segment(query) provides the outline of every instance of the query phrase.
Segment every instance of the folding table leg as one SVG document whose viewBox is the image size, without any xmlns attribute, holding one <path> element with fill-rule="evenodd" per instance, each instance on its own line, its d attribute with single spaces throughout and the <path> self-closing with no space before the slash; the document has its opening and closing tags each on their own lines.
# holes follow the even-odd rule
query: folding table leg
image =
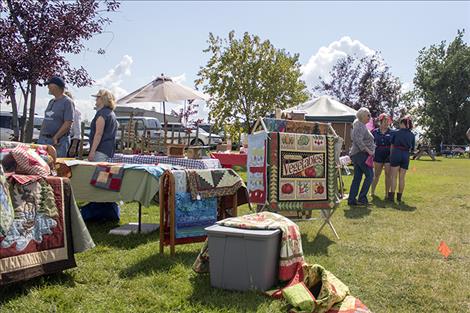
<svg viewBox="0 0 470 313">
<path fill-rule="evenodd" d="M 138 233 L 141 233 L 141 227 L 142 221 L 141 223 L 142 211 L 142 205 L 139 201 L 138 217 Z"/>
</svg>

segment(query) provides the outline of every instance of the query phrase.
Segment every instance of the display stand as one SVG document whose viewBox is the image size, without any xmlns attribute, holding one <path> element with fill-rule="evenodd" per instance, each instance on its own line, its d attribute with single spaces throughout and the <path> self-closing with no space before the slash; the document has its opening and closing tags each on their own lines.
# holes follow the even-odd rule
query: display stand
<svg viewBox="0 0 470 313">
<path fill-rule="evenodd" d="M 324 123 L 267 118 L 257 120 L 249 139 L 248 148 L 248 187 L 250 198 L 250 202 L 258 205 L 258 210 L 266 210 L 271 211 L 293 219 L 312 220 L 312 211 L 320 211 L 320 218 L 323 222 L 319 231 L 321 231 L 325 225 L 329 226 L 335 235 L 339 239 L 331 219 L 342 197 L 342 182 L 339 169 L 339 152 L 343 143 L 329 123 Z"/>
</svg>

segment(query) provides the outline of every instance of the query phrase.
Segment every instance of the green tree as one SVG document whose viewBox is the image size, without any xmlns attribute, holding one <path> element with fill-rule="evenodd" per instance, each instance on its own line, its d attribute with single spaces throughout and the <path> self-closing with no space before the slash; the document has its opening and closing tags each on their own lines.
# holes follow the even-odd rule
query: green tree
<svg viewBox="0 0 470 313">
<path fill-rule="evenodd" d="M 300 80 L 301 72 L 297 54 L 291 55 L 283 49 L 276 49 L 268 40 L 262 41 L 258 36 L 245 33 L 241 39 L 235 39 L 235 32 L 231 31 L 226 39 L 219 38 L 210 33 L 208 41 L 209 47 L 203 51 L 212 55 L 205 66 L 201 67 L 195 82 L 197 87 L 202 85 L 205 92 L 213 98 L 209 101 L 210 113 L 210 119 L 215 121 L 217 127 L 227 123 L 232 123 L 238 119 L 242 124 L 245 132 L 249 132 L 255 120 L 278 108 L 284 109 L 302 103 L 308 99 L 308 94 L 305 83 Z"/>
<path fill-rule="evenodd" d="M 417 60 L 417 67 L 414 82 L 415 87 L 414 92 L 417 104 L 416 112 L 419 124 L 423 126 L 427 139 L 434 145 L 438 145 L 442 142 L 449 144 L 464 144 L 466 131 L 470 125 L 470 47 L 463 41 L 464 31 L 459 31 L 454 40 L 447 46 L 445 41 L 420 50 Z"/>
<path fill-rule="evenodd" d="M 373 116 L 375 117 L 384 112 L 389 114 L 393 117 L 399 114 L 401 107 L 401 83 L 399 79 L 392 74 L 389 67 L 378 52 L 372 55 L 359 58 L 356 56 L 348 56 L 338 60 L 329 73 L 329 78 L 320 77 L 320 81 L 313 89 L 315 95 L 329 95 L 335 98 L 342 103 L 351 107 L 357 110 L 362 107 L 368 108 Z"/>
</svg>

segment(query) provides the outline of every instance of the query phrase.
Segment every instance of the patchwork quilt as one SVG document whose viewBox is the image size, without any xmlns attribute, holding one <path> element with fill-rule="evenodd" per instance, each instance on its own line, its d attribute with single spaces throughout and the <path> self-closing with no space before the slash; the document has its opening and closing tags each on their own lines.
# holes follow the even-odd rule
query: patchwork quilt
<svg viewBox="0 0 470 313">
<path fill-rule="evenodd" d="M 188 183 L 191 194 L 193 200 L 199 200 L 205 198 L 219 197 L 228 195 L 232 195 L 236 193 L 240 187 L 244 186 L 243 180 L 241 178 L 236 172 L 231 169 L 210 169 L 208 170 L 187 170 Z"/>
<path fill-rule="evenodd" d="M 249 193 L 249 198 L 251 203 L 261 204 L 265 204 L 267 197 L 267 164 L 266 146 L 267 132 L 259 132 L 248 136 L 248 148 L 247 171 L 247 186 Z"/>
<path fill-rule="evenodd" d="M 95 169 L 94 173 L 90 182 L 90 184 L 98 188 L 114 191 L 120 191 L 121 186 L 124 174 L 124 167 L 121 165 L 110 165 L 112 166 L 104 165 L 97 165 Z"/>
<path fill-rule="evenodd" d="M 59 177 L 49 177 L 30 182 L 26 184 L 21 184 L 16 180 L 5 181 L 4 176 L 2 175 L 0 186 L 0 218 L 0 285 L 22 280 L 41 275 L 60 271 L 76 266 L 73 252 L 71 230 L 70 208 L 72 195 L 70 184 Z"/>
</svg>

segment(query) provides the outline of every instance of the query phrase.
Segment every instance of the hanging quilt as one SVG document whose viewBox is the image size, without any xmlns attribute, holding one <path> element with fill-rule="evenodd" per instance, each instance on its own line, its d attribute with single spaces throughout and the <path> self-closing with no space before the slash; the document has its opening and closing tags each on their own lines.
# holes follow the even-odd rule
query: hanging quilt
<svg viewBox="0 0 470 313">
<path fill-rule="evenodd" d="M 333 207 L 336 201 L 334 147 L 334 136 L 290 133 L 270 133 L 270 147 L 269 154 L 270 160 L 269 202 L 272 210 L 295 210 L 329 208 Z"/>
<path fill-rule="evenodd" d="M 267 132 L 259 132 L 248 136 L 248 149 L 247 172 L 247 186 L 249 193 L 249 201 L 252 203 L 261 204 L 265 204 L 267 188 L 266 183 L 267 178 L 266 165 L 267 160 L 266 149 Z"/>
<path fill-rule="evenodd" d="M 206 235 L 205 227 L 207 227 L 215 224 L 217 220 L 217 198 L 207 198 L 199 200 L 192 200 L 190 192 L 176 192 L 175 197 L 175 238 L 185 238 L 202 236 Z"/>
<path fill-rule="evenodd" d="M 10 180 L 9 189 L 14 212 L 12 218 L 6 221 L 2 218 L 2 230 L 0 234 L 0 285 L 41 275 L 60 271 L 76 266 L 72 248 L 70 219 L 71 191 L 70 183 L 65 184 L 61 177 L 49 177 L 21 185 L 15 180 Z"/>
</svg>

